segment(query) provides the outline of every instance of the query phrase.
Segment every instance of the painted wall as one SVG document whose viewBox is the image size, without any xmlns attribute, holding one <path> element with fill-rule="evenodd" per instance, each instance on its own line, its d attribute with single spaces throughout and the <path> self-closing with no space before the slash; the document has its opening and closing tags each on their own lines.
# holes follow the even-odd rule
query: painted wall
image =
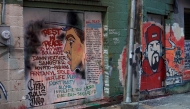
<svg viewBox="0 0 190 109">
<path fill-rule="evenodd" d="M 72 37 L 66 40 L 67 29 L 66 26 L 68 10 L 52 10 L 41 8 L 42 9 L 31 8 L 22 8 L 25 2 L 8 0 L 6 7 L 6 24 L 10 26 L 12 35 L 11 40 L 11 45 L 9 49 L 5 47 L 0 46 L 0 61 L 1 65 L 0 80 L 0 108 L 5 109 L 5 108 L 12 109 L 25 109 L 26 107 L 47 108 L 58 108 L 82 104 L 92 101 L 102 99 L 104 92 L 104 97 L 111 97 L 111 99 L 119 95 L 119 100 L 122 100 L 123 87 L 124 79 L 126 55 L 127 51 L 126 46 L 128 7 L 128 1 L 119 0 L 117 1 L 103 0 L 98 2 L 96 1 L 90 1 L 78 2 L 77 0 L 59 3 L 53 0 L 52 3 L 48 0 L 48 5 L 43 7 L 49 8 L 54 4 L 54 8 L 69 9 L 73 8 L 78 10 L 76 15 L 81 22 L 76 23 L 83 27 L 79 29 L 84 32 L 85 36 L 84 43 L 80 40 L 76 39 L 77 41 L 73 41 Z M 101 8 L 96 10 L 98 12 L 84 12 L 84 10 L 89 10 L 89 7 L 95 8 L 93 6 Z M 99 12 L 102 8 L 108 7 L 105 12 Z M 61 5 L 70 4 L 66 7 L 55 7 Z M 72 29 L 71 33 L 76 35 L 75 30 Z M 70 19 L 72 23 L 77 19 Z M 29 3 L 33 4 L 33 0 Z M 63 88 L 67 88 L 67 90 L 63 90 Z M 94 104 L 86 104 L 89 106 Z M 75 56 L 70 55 L 75 53 Z M 39 5 L 32 5 L 35 7 Z"/>
<path fill-rule="evenodd" d="M 143 72 L 141 77 L 141 90 L 147 90 L 164 87 L 166 85 L 171 85 L 179 83 L 182 83 L 183 70 L 184 66 L 184 36 L 179 37 L 179 39 L 177 39 L 173 30 L 180 27 L 176 26 L 178 25 L 172 26 L 166 26 L 166 29 L 168 29 L 165 36 L 163 26 L 159 25 L 154 22 L 148 22 L 143 24 L 143 31 L 144 29 L 143 37 L 142 41 L 144 46 L 143 45 L 144 56 L 143 60 L 142 65 Z M 161 34 L 158 33 L 162 32 L 161 33 Z M 177 32 L 179 31 L 174 31 Z"/>
<path fill-rule="evenodd" d="M 182 0 L 177 2 L 178 8 L 167 8 L 167 6 L 174 6 L 172 2 L 165 1 L 160 3 L 159 7 L 155 5 L 157 5 L 159 1 L 149 1 L 151 2 L 145 1 L 144 4 L 144 14 L 143 21 L 144 19 L 142 30 L 143 30 L 142 35 L 142 49 L 143 57 L 142 62 L 141 83 L 140 87 L 141 93 L 141 99 L 145 99 L 168 94 L 180 93 L 184 92 L 189 91 L 189 87 L 187 86 L 189 82 L 187 81 L 190 79 L 188 75 L 189 75 L 186 57 L 188 54 L 187 50 L 189 46 L 188 42 L 184 39 L 184 8 L 190 7 L 190 2 L 186 0 Z M 163 16 L 165 16 L 164 21 L 158 23 L 159 18 L 153 19 L 149 19 L 148 13 Z M 161 11 L 155 11 L 159 9 Z M 153 4 L 152 6 L 149 4 Z M 157 7 L 158 9 L 154 8 Z"/>
<path fill-rule="evenodd" d="M 142 65 L 141 84 L 141 90 L 149 90 L 157 88 L 161 88 L 163 85 L 164 81 L 166 77 L 166 67 L 164 63 L 165 63 L 163 57 L 163 48 L 161 47 L 164 47 L 164 32 L 163 27 L 161 24 L 157 24 L 154 22 L 147 22 L 143 24 L 143 28 L 142 43 L 142 51 L 144 55 L 143 58 Z"/>
<path fill-rule="evenodd" d="M 120 56 L 122 53 L 123 48 L 126 46 L 127 29 L 128 21 L 128 11 L 129 6 L 128 3 L 130 0 L 125 1 L 121 0 L 113 1 L 115 0 L 109 1 L 111 0 L 89 1 L 84 1 L 78 2 L 77 0 L 69 1 L 46 0 L 45 1 L 47 2 L 42 2 L 38 0 L 28 2 L 23 2 L 24 6 L 48 8 L 65 9 L 72 9 L 80 11 L 88 10 L 95 11 L 102 11 L 103 25 L 103 42 L 104 46 L 103 51 L 104 55 L 103 60 L 104 64 L 103 69 L 104 74 L 103 72 L 104 82 L 104 94 L 106 97 L 115 96 L 119 95 L 123 93 L 123 86 L 122 84 L 124 83 L 123 78 L 124 78 L 122 72 L 125 71 L 125 62 L 120 61 Z M 64 5 L 59 5 L 62 4 Z"/>
<path fill-rule="evenodd" d="M 24 21 L 25 29 L 24 27 L 25 35 L 25 68 L 26 68 L 25 73 L 27 101 L 27 107 L 32 107 L 41 106 L 52 103 L 63 102 L 73 100 L 87 99 L 91 101 L 102 99 L 103 95 L 103 89 L 102 66 L 102 24 L 101 13 L 95 12 L 73 12 L 58 10 L 43 9 L 33 8 L 24 8 Z"/>
<path fill-rule="evenodd" d="M 188 8 L 189 10 L 190 6 L 190 2 L 187 0 L 180 0 L 182 1 L 178 2 L 178 10 L 179 12 L 175 14 L 174 13 L 172 17 L 173 19 L 175 30 L 176 31 L 175 34 L 177 36 L 184 36 L 185 38 L 184 31 L 184 27 L 185 29 L 184 24 L 185 26 L 184 17 L 184 8 Z M 185 80 L 189 80 L 190 78 L 189 66 L 188 63 L 189 63 L 188 60 L 189 60 L 188 53 L 189 44 L 188 43 L 189 41 L 184 39 L 184 49 L 183 47 L 185 55 L 184 60 L 184 64 L 183 75 L 183 79 Z M 177 37 L 178 40 L 181 37 Z M 181 18 L 178 17 L 181 16 Z"/>
</svg>

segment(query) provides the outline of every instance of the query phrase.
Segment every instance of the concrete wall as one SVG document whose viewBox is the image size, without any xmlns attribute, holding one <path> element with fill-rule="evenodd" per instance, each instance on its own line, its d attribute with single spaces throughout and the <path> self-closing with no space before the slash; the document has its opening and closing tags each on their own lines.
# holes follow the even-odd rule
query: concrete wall
<svg viewBox="0 0 190 109">
<path fill-rule="evenodd" d="M 6 7 L 5 21 L 6 25 L 10 26 L 11 36 L 11 45 L 8 47 L 0 47 L 1 56 L 0 60 L 1 66 L 0 71 L 1 69 L 0 83 L 1 81 L 0 100 L 0 108 L 5 109 L 5 108 L 10 109 L 25 108 L 25 95 L 24 68 L 24 51 L 23 24 L 23 7 L 19 6 L 21 5 L 13 4 L 7 4 Z"/>
</svg>

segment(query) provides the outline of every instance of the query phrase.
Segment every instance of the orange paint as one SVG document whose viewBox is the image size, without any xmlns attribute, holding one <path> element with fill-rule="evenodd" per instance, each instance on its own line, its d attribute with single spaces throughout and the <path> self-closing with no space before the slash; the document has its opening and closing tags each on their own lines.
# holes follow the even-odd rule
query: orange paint
<svg viewBox="0 0 190 109">
<path fill-rule="evenodd" d="M 184 60 L 181 60 L 183 61 L 179 64 L 178 64 L 174 62 L 175 54 L 175 53 L 177 49 L 177 47 L 179 47 L 181 51 L 182 52 L 181 57 L 184 58 L 184 38 L 182 35 L 181 39 L 177 40 L 176 37 L 175 35 L 174 37 L 174 33 L 172 29 L 169 29 L 171 30 L 167 33 L 166 34 L 166 41 L 165 39 L 166 48 L 171 48 L 171 44 L 169 43 L 169 39 L 170 35 L 171 37 L 172 42 L 174 42 L 176 46 L 176 48 L 172 50 L 166 50 L 165 53 L 165 57 L 168 62 L 168 67 L 171 68 L 180 73 L 182 73 L 182 70 L 184 70 L 179 67 L 184 65 Z"/>
</svg>

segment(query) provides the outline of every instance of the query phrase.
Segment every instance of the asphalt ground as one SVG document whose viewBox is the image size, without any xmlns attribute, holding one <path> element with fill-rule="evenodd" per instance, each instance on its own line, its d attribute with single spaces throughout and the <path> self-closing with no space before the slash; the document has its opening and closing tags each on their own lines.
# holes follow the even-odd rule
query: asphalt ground
<svg viewBox="0 0 190 109">
<path fill-rule="evenodd" d="M 190 109 L 190 92 L 186 93 L 180 94 L 171 95 L 159 98 L 146 100 L 142 101 L 141 100 L 138 104 L 137 102 L 138 108 L 139 109 Z M 114 105 L 106 107 L 98 108 L 101 109 L 121 109 L 122 105 L 121 107 L 121 104 L 117 104 L 115 105 Z M 127 107 L 122 108 L 123 109 L 132 109 L 130 108 L 126 106 Z"/>
</svg>

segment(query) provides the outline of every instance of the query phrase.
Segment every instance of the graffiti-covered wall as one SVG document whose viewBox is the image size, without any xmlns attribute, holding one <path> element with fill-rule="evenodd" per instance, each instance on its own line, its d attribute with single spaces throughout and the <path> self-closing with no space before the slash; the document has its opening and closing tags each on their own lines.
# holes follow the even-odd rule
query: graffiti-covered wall
<svg viewBox="0 0 190 109">
<path fill-rule="evenodd" d="M 181 1 L 174 0 L 174 2 L 168 3 L 170 2 L 165 3 L 163 0 L 162 2 L 156 1 L 148 1 L 148 0 L 144 2 L 145 7 L 144 8 L 144 14 L 142 28 L 142 33 L 141 37 L 142 41 L 142 56 L 143 54 L 142 60 L 141 81 L 140 85 L 141 95 L 141 99 L 145 99 L 153 97 L 162 96 L 168 94 L 181 93 L 186 92 L 190 90 L 189 85 L 189 57 L 189 40 L 186 40 L 185 31 L 184 33 L 185 27 L 185 23 L 184 18 L 184 13 L 186 8 L 190 7 L 189 1 L 185 0 L 179 0 Z M 173 11 L 169 10 L 169 8 L 165 8 L 169 5 L 167 4 L 173 4 Z M 158 9 L 154 8 L 160 3 L 165 5 L 157 7 Z"/>
<path fill-rule="evenodd" d="M 166 77 L 166 69 L 165 60 L 163 56 L 164 38 L 164 32 L 163 27 L 161 24 L 153 22 L 145 22 L 143 25 L 142 45 L 142 51 L 144 55 L 143 56 L 142 66 L 141 85 L 141 90 L 149 90 L 157 88 L 161 88 L 163 85 L 164 81 Z"/>
<path fill-rule="evenodd" d="M 148 90 L 165 87 L 165 86 L 180 83 L 182 83 L 183 79 L 182 80 L 183 75 L 184 65 L 184 37 L 185 36 L 181 35 L 182 29 L 176 24 L 170 25 L 166 25 L 165 29 L 164 26 L 157 22 L 153 21 L 148 21 L 150 22 L 144 22 L 143 25 L 142 43 L 143 55 L 142 67 L 141 84 L 141 90 Z"/>
<path fill-rule="evenodd" d="M 166 52 L 165 50 L 166 55 L 167 71 L 166 73 L 167 77 L 166 82 L 165 80 L 166 85 L 174 85 L 180 83 L 182 83 L 184 74 L 183 72 L 184 70 L 184 40 L 183 29 L 179 27 L 179 25 L 175 23 L 172 25 L 166 25 L 166 36 L 165 34 L 166 40 Z M 171 47 L 173 48 L 170 48 Z"/>
<path fill-rule="evenodd" d="M 143 50 L 142 73 L 141 78 L 141 90 L 148 90 L 165 87 L 165 86 L 172 85 L 180 83 L 182 83 L 184 74 L 183 72 L 184 68 L 184 36 L 180 34 L 177 33 L 179 32 L 183 32 L 181 31 L 182 29 L 178 26 L 180 25 L 175 24 L 172 26 L 167 24 L 164 31 L 164 26 L 160 24 L 153 21 L 149 21 L 151 22 L 145 22 L 143 25 L 143 36 L 142 40 Z"/>
<path fill-rule="evenodd" d="M 27 102 L 27 107 L 31 107 L 40 106 L 53 103 L 62 102 L 66 102 L 70 100 L 84 100 L 91 101 L 95 100 L 102 99 L 103 95 L 102 68 L 102 26 L 101 13 L 95 12 L 76 12 L 64 10 L 38 9 L 39 8 L 24 8 L 24 19 L 25 54 L 25 75 Z"/>
<path fill-rule="evenodd" d="M 186 30 L 189 30 L 184 28 L 189 28 L 184 25 L 189 25 L 187 24 L 189 23 L 184 20 L 189 18 L 187 16 L 185 19 L 185 9 L 190 9 L 190 2 L 187 0 L 181 0 L 179 1 L 178 2 L 178 13 L 173 14 L 174 23 L 173 26 L 174 30 L 175 28 L 174 32 L 174 36 L 175 35 L 177 40 L 179 40 L 181 38 L 182 41 L 183 39 L 183 48 L 181 48 L 184 53 L 184 64 L 182 72 L 183 70 L 183 80 L 186 81 L 190 80 L 190 72 L 189 68 L 190 70 L 189 63 L 189 49 L 190 45 L 189 44 L 189 39 L 188 41 L 185 37 L 189 38 L 188 34 L 186 37 L 185 33 L 185 29 L 187 33 L 188 31 Z M 180 16 L 182 17 L 179 17 Z"/>
</svg>

